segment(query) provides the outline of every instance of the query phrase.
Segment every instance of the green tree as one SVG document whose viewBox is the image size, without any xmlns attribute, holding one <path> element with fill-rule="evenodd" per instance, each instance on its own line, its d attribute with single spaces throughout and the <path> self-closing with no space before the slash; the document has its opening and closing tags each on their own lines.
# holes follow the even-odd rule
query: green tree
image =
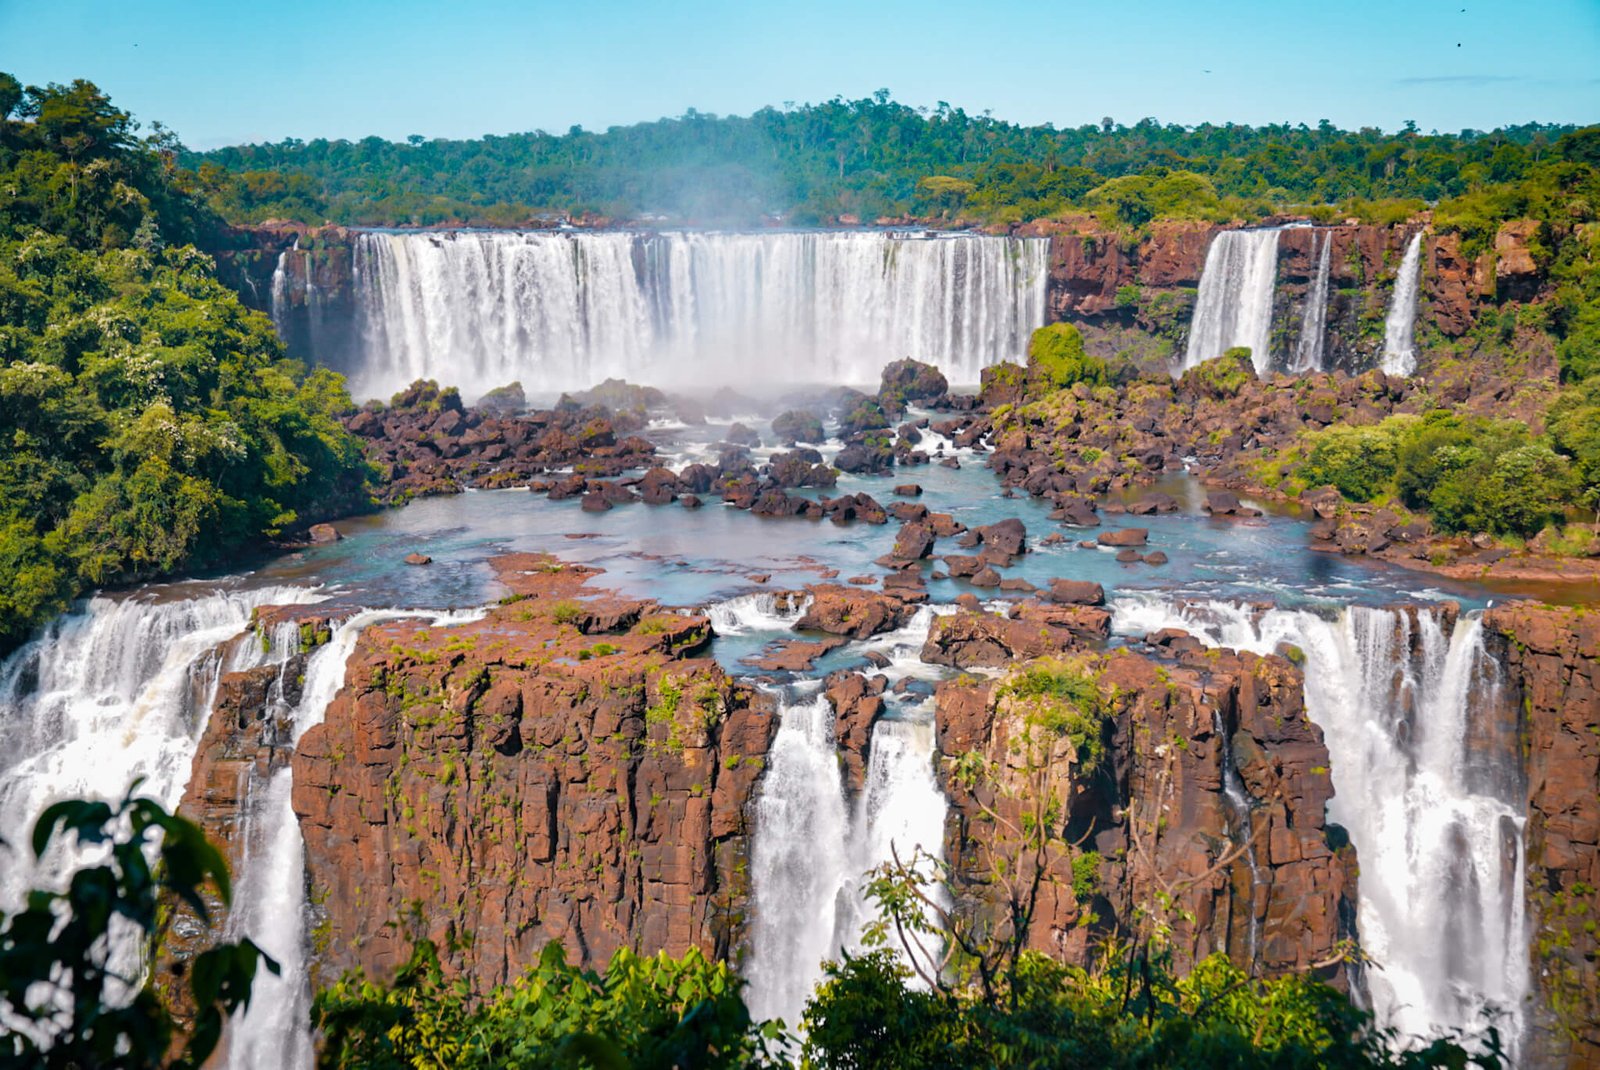
<svg viewBox="0 0 1600 1070">
<path fill-rule="evenodd" d="M 159 944 L 169 920 L 161 900 L 170 896 L 186 904 L 203 923 L 209 920 L 203 892 L 209 884 L 226 905 L 231 895 L 226 862 L 195 824 L 168 813 L 152 799 L 135 797 L 137 782 L 119 804 L 71 799 L 51 805 L 39 818 L 30 841 L 34 856 L 43 859 L 56 840 L 104 851 L 104 862 L 75 870 L 63 892 L 33 891 L 22 909 L 0 917 L 0 1015 L 10 1027 L 0 1035 L 0 1064 L 69 1068 L 199 1068 L 215 1049 L 229 1015 L 247 1006 L 258 965 L 276 974 L 279 967 L 248 939 L 219 943 L 192 959 L 185 973 L 195 1013 L 191 1035 L 180 1039 L 171 1012 L 150 985 L 138 987 L 126 998 L 119 995 L 129 980 L 119 975 L 114 953 L 118 940 Z"/>
</svg>

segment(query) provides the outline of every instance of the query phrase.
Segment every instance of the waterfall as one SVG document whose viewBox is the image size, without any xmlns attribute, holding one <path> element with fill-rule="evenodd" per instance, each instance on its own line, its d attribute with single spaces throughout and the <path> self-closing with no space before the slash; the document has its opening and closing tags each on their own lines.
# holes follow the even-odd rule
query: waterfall
<svg viewBox="0 0 1600 1070">
<path fill-rule="evenodd" d="M 281 250 L 276 260 L 270 283 L 270 306 L 269 311 L 274 327 L 280 336 L 287 337 L 288 280 L 287 261 L 290 250 Z M 298 250 L 298 237 L 292 249 Z"/>
<path fill-rule="evenodd" d="M 1482 1031 L 1494 1010 L 1507 1014 L 1505 1042 L 1513 1054 L 1524 1029 L 1523 1005 L 1529 989 L 1529 936 L 1523 897 L 1523 807 L 1519 754 L 1508 743 L 1501 753 L 1487 752 L 1470 734 L 1499 704 L 1497 667 L 1484 649 L 1481 621 L 1462 618 L 1447 635 L 1438 615 L 1429 611 L 1348 607 L 1330 621 L 1310 612 L 1275 609 L 1262 613 L 1232 603 L 1181 604 L 1152 599 L 1124 599 L 1114 606 L 1116 631 L 1135 636 L 1166 626 L 1184 628 L 1208 644 L 1267 653 L 1288 642 L 1305 652 L 1306 712 L 1324 731 L 1336 793 L 1328 817 L 1348 829 L 1360 861 L 1358 927 L 1363 948 L 1373 959 L 1367 982 L 1378 1021 L 1410 1037 L 1426 1037 L 1444 1030 Z"/>
<path fill-rule="evenodd" d="M 1297 374 L 1323 371 L 1327 311 L 1333 235 L 1331 231 L 1322 231 L 1316 271 L 1312 284 L 1307 293 L 1300 334 L 1290 371 Z"/>
<path fill-rule="evenodd" d="M 94 597 L 78 610 L 59 618 L 0 665 L 0 829 L 11 845 L 0 849 L 0 909 L 13 909 L 33 887 L 61 885 L 67 873 L 102 856 L 98 849 L 70 850 L 60 844 L 36 864 L 25 846 L 38 816 L 48 805 L 67 797 L 118 799 L 142 776 L 141 793 L 172 809 L 180 800 L 220 673 L 260 663 L 262 646 L 252 638 L 228 644 L 245 630 L 256 606 L 305 602 L 316 596 L 305 589 L 268 587 L 249 591 L 221 592 L 185 600 Z M 139 977 L 143 941 L 132 931 L 114 932 L 113 966 L 122 976 Z"/>
<path fill-rule="evenodd" d="M 780 1016 L 793 1023 L 822 973 L 821 962 L 838 952 L 834 939 L 838 895 L 846 879 L 847 808 L 833 737 L 834 709 L 820 690 L 808 699 L 784 697 L 780 705 L 780 720 L 757 801 L 752 859 L 752 956 L 747 974 L 751 1012 L 758 1020 Z"/>
<path fill-rule="evenodd" d="M 250 937 L 280 964 L 279 976 L 258 970 L 249 1007 L 235 1022 L 227 1038 L 227 1065 L 234 1070 L 307 1070 L 315 1064 L 310 1022 L 311 993 L 307 969 L 306 886 L 303 836 L 292 806 L 292 766 L 286 761 L 267 772 L 264 784 L 253 783 L 245 803 L 246 851 L 236 881 L 237 895 L 228 921 L 229 938 Z M 482 611 L 428 615 L 402 611 L 364 611 L 334 625 L 331 640 L 314 651 L 306 663 L 299 701 L 286 712 L 291 725 L 285 759 L 307 729 L 321 722 L 330 703 L 343 685 L 347 664 L 364 629 L 376 622 L 427 615 L 437 627 L 481 618 Z"/>
<path fill-rule="evenodd" d="M 708 605 L 705 611 L 715 633 L 720 636 L 740 635 L 752 632 L 785 631 L 790 630 L 810 605 L 811 595 L 788 595 L 781 603 L 778 594 L 771 592 L 758 592 L 739 596 Z"/>
<path fill-rule="evenodd" d="M 1219 231 L 1210 245 L 1200 280 L 1183 367 L 1189 369 L 1234 347 L 1249 346 L 1257 373 L 1264 376 L 1271 368 L 1271 326 L 1280 228 Z"/>
<path fill-rule="evenodd" d="M 1394 289 L 1385 324 L 1385 345 L 1380 367 L 1386 374 L 1406 376 L 1411 375 L 1416 368 L 1415 341 L 1415 329 L 1421 273 L 1421 253 L 1423 232 L 1419 229 L 1409 241 L 1396 277 Z"/>
<path fill-rule="evenodd" d="M 462 231 L 437 233 L 368 232 L 356 237 L 354 273 L 363 351 L 352 370 L 357 395 L 387 394 L 421 376 L 459 385 L 469 397 L 516 379 L 536 393 L 589 386 L 611 375 L 663 385 L 717 382 L 877 382 L 883 364 L 907 356 L 935 363 L 955 382 L 976 383 L 982 366 L 1023 356 L 1031 331 L 1045 320 L 1048 240 L 964 234 L 935 235 L 874 231 L 750 233 L 676 232 L 663 233 Z"/>
<path fill-rule="evenodd" d="M 751 1012 L 758 1019 L 778 1017 L 795 1024 L 808 997 L 823 974 L 822 962 L 839 957 L 841 949 L 859 950 L 862 927 L 873 918 L 872 906 L 865 898 L 864 875 L 893 858 L 894 850 L 908 864 L 918 848 L 941 858 L 946 803 L 933 776 L 934 731 L 930 706 L 901 718 L 880 720 L 874 728 L 865 785 L 853 808 L 847 802 L 834 743 L 834 709 L 824 694 L 786 693 L 780 699 L 780 724 L 757 801 L 752 857 L 752 952 L 747 974 Z"/>
</svg>

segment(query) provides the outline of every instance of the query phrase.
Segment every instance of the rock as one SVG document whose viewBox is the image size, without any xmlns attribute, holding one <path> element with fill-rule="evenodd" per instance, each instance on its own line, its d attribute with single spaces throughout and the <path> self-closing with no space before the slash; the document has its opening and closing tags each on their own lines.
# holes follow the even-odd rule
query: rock
<svg viewBox="0 0 1600 1070">
<path fill-rule="evenodd" d="M 1096 606 L 1104 605 L 1105 597 L 1102 585 L 1096 582 L 1055 578 L 1050 581 L 1050 597 L 1055 603 Z"/>
<path fill-rule="evenodd" d="M 1131 925 L 1133 904 L 1151 903 L 1179 872 L 1204 879 L 1178 885 L 1171 944 L 1179 970 L 1216 950 L 1239 951 L 1256 933 L 1258 966 L 1265 975 L 1308 971 L 1338 984 L 1340 970 L 1316 965 L 1332 959 L 1356 903 L 1355 860 L 1349 847 L 1331 851 L 1324 813 L 1332 790 L 1321 732 L 1304 714 L 1301 673 L 1282 659 L 1219 651 L 1199 665 L 1165 664 L 1125 649 L 1102 656 L 1070 649 L 1042 653 L 1062 660 L 1020 664 L 996 647 L 988 664 L 1020 672 L 1075 672 L 1099 688 L 1104 756 L 1098 763 L 1082 748 L 1052 744 L 1041 756 L 1041 772 L 1030 770 L 1025 731 L 1038 707 L 1010 693 L 1008 680 L 947 680 L 936 689 L 937 747 L 942 754 L 977 754 L 990 774 L 975 783 L 942 766 L 939 775 L 954 817 L 948 859 L 963 910 L 1003 917 L 1003 892 L 990 877 L 998 860 L 1021 857 L 1015 834 L 1032 799 L 1043 793 L 1061 802 L 1061 828 L 1070 828 L 1101 856 L 1093 899 L 1078 899 L 1069 852 L 1040 879 L 1040 897 L 1024 939 L 1028 946 L 1071 964 L 1091 965 L 1100 945 L 1081 930 L 1090 911 L 1116 926 Z M 1221 862 L 1233 845 L 1234 810 L 1224 791 L 1225 743 L 1231 749 L 1249 805 L 1255 854 Z M 986 816 L 985 808 L 999 809 L 999 821 Z"/>
<path fill-rule="evenodd" d="M 923 491 L 922 486 L 915 484 L 900 484 L 893 487 L 893 493 L 898 496 L 911 497 L 917 497 L 922 495 Z"/>
<path fill-rule="evenodd" d="M 1156 550 L 1144 555 L 1143 559 L 1144 563 L 1154 566 L 1164 565 L 1169 562 L 1168 555 L 1162 551 Z"/>
<path fill-rule="evenodd" d="M 1019 555 L 1027 551 L 1025 526 L 1021 520 L 1014 518 L 1008 518 L 994 524 L 982 526 L 971 530 L 984 547 L 993 549 L 1008 555 Z"/>
<path fill-rule="evenodd" d="M 1033 602 L 1022 603 L 1015 619 L 982 612 L 975 598 L 969 603 L 961 603 L 965 611 L 935 618 L 921 655 L 925 662 L 962 668 L 997 667 L 1019 659 L 1081 649 L 1086 641 L 1100 641 L 1109 635 L 1110 612 L 1093 606 L 1045 607 Z"/>
<path fill-rule="evenodd" d="M 998 587 L 1001 582 L 1001 578 L 994 568 L 985 566 L 970 578 L 970 582 L 975 586 L 982 587 Z"/>
<path fill-rule="evenodd" d="M 696 494 L 685 494 L 680 496 L 679 500 L 679 504 L 685 508 L 690 509 L 697 509 L 701 507 L 702 501 Z"/>
<path fill-rule="evenodd" d="M 896 567 L 930 557 L 935 544 L 935 536 L 931 526 L 923 522 L 913 521 L 904 524 L 897 535 L 894 547 L 884 560 L 892 567 Z"/>
<path fill-rule="evenodd" d="M 736 445 L 755 448 L 762 444 L 758 434 L 752 429 L 740 423 L 734 422 L 724 437 L 727 442 Z"/>
<path fill-rule="evenodd" d="M 432 557 L 414 552 L 407 555 L 403 560 L 405 564 L 415 566 L 424 566 L 432 563 Z"/>
<path fill-rule="evenodd" d="M 834 464 L 840 471 L 852 474 L 887 474 L 892 468 L 894 461 L 893 451 L 879 447 L 857 444 L 848 446 L 839 452 L 834 459 Z"/>
<path fill-rule="evenodd" d="M 583 495 L 581 499 L 581 509 L 586 512 L 602 512 L 611 510 L 614 504 L 600 491 L 591 491 Z"/>
<path fill-rule="evenodd" d="M 815 630 L 856 639 L 862 639 L 900 627 L 908 620 L 914 610 L 903 600 L 890 594 L 853 589 L 836 585 L 814 585 L 807 588 L 813 600 L 794 627 L 800 630 Z M 869 584 L 875 583 L 875 576 L 858 577 Z M 852 578 L 850 582 L 854 585 L 858 578 Z"/>
<path fill-rule="evenodd" d="M 747 897 L 748 812 L 777 720 L 769 698 L 729 678 L 713 659 L 698 657 L 711 638 L 707 618 L 658 612 L 653 604 L 582 589 L 593 571 L 535 554 L 496 563 L 500 578 L 519 598 L 478 621 L 440 628 L 418 619 L 369 624 L 349 657 L 344 686 L 293 752 L 293 805 L 303 839 L 315 930 L 328 938 L 317 942 L 313 970 L 331 978 L 355 967 L 384 978 L 403 962 L 416 934 L 435 937 L 447 973 L 486 991 L 534 966 L 544 945 L 559 938 L 579 965 L 601 969 L 619 947 L 727 955 L 743 940 L 742 924 L 713 905 Z M 245 776 L 201 769 L 194 784 L 249 783 Z M 393 924 L 421 902 L 417 933 Z"/>
<path fill-rule="evenodd" d="M 1125 564 L 1138 563 L 1143 561 L 1143 556 L 1135 550 L 1130 548 L 1121 550 L 1116 554 L 1115 561 Z"/>
<path fill-rule="evenodd" d="M 802 410 L 792 410 L 779 415 L 772 423 L 772 430 L 775 437 L 784 444 L 792 446 L 800 442 L 818 444 L 827 441 L 822 422 L 814 413 Z"/>
<path fill-rule="evenodd" d="M 1134 547 L 1146 545 L 1148 537 L 1148 529 L 1132 527 L 1102 532 L 1096 537 L 1099 545 L 1110 547 Z"/>
<path fill-rule="evenodd" d="M 879 676 L 870 681 L 859 673 L 842 670 L 828 675 L 824 684 L 824 692 L 835 711 L 834 738 L 842 760 L 846 790 L 856 795 L 864 788 L 873 727 L 885 710 L 882 696 L 886 678 Z"/>
<path fill-rule="evenodd" d="M 1172 496 L 1164 493 L 1156 492 L 1147 495 L 1127 507 L 1128 513 L 1135 515 L 1146 515 L 1175 512 L 1179 511 L 1179 504 Z"/>
<path fill-rule="evenodd" d="M 1585 610 L 1514 601 L 1493 606 L 1482 617 L 1488 651 L 1500 667 L 1503 683 L 1473 705 L 1473 752 L 1523 754 L 1523 766 L 1510 788 L 1526 798 L 1525 853 L 1534 1002 L 1543 1006 L 1565 1002 L 1567 1027 L 1542 1031 L 1523 1057 L 1530 1065 L 1579 1067 L 1600 1065 L 1600 932 L 1574 921 L 1600 916 L 1600 749 L 1600 615 Z"/>
<path fill-rule="evenodd" d="M 1203 507 L 1206 512 L 1215 515 L 1236 515 L 1242 506 L 1237 495 L 1230 491 L 1224 490 L 1214 490 L 1209 492 Z"/>
<path fill-rule="evenodd" d="M 777 672 L 808 672 L 813 668 L 816 659 L 846 644 L 847 640 L 842 637 L 833 636 L 814 641 L 780 640 L 763 653 L 744 659 L 746 663 L 762 671 Z"/>
<path fill-rule="evenodd" d="M 342 537 L 332 524 L 320 523 L 311 526 L 308 531 L 308 536 L 311 543 L 319 545 L 328 544 L 339 541 Z"/>
<path fill-rule="evenodd" d="M 891 362 L 883 369 L 878 397 L 886 410 L 892 407 L 897 411 L 902 411 L 907 403 L 914 402 L 936 403 L 945 397 L 949 382 L 936 366 L 908 359 Z"/>
</svg>

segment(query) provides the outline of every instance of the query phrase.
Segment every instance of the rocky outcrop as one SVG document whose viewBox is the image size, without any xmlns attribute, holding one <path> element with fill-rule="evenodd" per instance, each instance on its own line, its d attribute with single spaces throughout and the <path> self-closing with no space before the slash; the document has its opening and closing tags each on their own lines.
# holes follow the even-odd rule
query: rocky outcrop
<svg viewBox="0 0 1600 1070">
<path fill-rule="evenodd" d="M 1600 940 L 1593 923 L 1600 914 L 1600 704 L 1600 616 L 1589 610 L 1513 602 L 1487 611 L 1483 625 L 1498 641 L 1491 649 L 1503 669 L 1508 687 L 1502 701 L 1508 719 L 1522 728 L 1526 766 L 1527 816 L 1525 828 L 1526 886 L 1532 937 L 1532 977 L 1539 999 L 1530 1038 L 1535 1048 L 1528 1065 L 1564 1066 L 1575 1070 L 1600 1064 Z"/>
<path fill-rule="evenodd" d="M 713 660 L 697 657 L 711 635 L 705 618 L 656 612 L 653 603 L 595 595 L 581 586 L 592 571 L 527 554 L 497 562 L 513 596 L 481 621 L 441 629 L 412 619 L 373 625 L 363 633 L 349 662 L 345 684 L 320 725 L 306 732 L 294 757 L 294 807 L 302 825 L 314 921 L 314 978 L 322 983 L 355 966 L 382 977 L 403 960 L 414 937 L 435 939 L 452 970 L 469 971 L 480 985 L 499 984 L 534 962 L 545 943 L 559 939 L 582 964 L 602 966 L 618 947 L 727 955 L 739 938 L 745 894 L 748 805 L 775 725 L 772 712 L 758 694 L 731 681 Z"/>
<path fill-rule="evenodd" d="M 1332 789 L 1321 732 L 1304 714 L 1301 672 L 1283 658 L 1194 649 L 1174 664 L 1126 649 L 1103 656 L 1063 649 L 1054 657 L 1017 664 L 997 681 L 965 677 L 942 684 L 937 692 L 941 782 L 952 800 L 946 851 L 961 884 L 960 910 L 999 912 L 1008 889 L 1034 887 L 1032 873 L 1044 871 L 1027 935 L 1028 946 L 1070 962 L 1085 963 L 1102 935 L 1149 936 L 1153 925 L 1169 928 L 1179 967 L 1218 950 L 1259 975 L 1307 971 L 1342 984 L 1341 942 L 1352 934 L 1356 890 L 1353 852 L 1323 818 Z M 1040 852 L 1021 850 L 1022 830 L 1033 826 L 1029 813 L 1050 822 L 1050 846 Z M 1229 781 L 1245 801 L 1241 807 L 1229 800 Z"/>
</svg>

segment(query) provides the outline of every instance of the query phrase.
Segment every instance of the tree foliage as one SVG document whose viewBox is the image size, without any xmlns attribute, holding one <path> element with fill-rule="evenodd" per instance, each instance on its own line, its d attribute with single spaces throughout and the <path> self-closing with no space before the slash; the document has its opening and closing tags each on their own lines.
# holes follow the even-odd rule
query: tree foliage
<svg viewBox="0 0 1600 1070">
<path fill-rule="evenodd" d="M 20 118 L 0 120 L 0 181 L 13 195 L 0 201 L 0 651 L 89 587 L 142 580 L 221 560 L 234 548 L 365 501 L 366 470 L 357 445 L 337 418 L 352 406 L 339 376 L 289 362 L 266 317 L 250 310 L 215 277 L 213 261 L 186 242 L 208 230 L 211 216 L 190 196 L 161 141 L 136 142 L 132 120 L 88 82 L 7 92 L 0 80 L 0 104 Z"/>
<path fill-rule="evenodd" d="M 228 1016 L 247 1005 L 258 964 L 276 974 L 278 966 L 248 939 L 221 942 L 194 957 L 185 971 L 196 1016 L 186 1037 L 180 1037 L 170 1010 L 150 986 L 137 983 L 137 961 L 118 961 L 117 946 L 158 944 L 170 914 L 161 903 L 166 896 L 184 902 L 204 924 L 209 921 L 203 890 L 211 885 L 226 905 L 231 893 L 226 862 L 197 825 L 169 813 L 154 800 L 136 797 L 137 783 L 117 806 L 98 801 L 65 800 L 45 809 L 34 829 L 30 848 L 43 859 L 59 839 L 102 851 L 105 861 L 74 871 L 64 891 L 30 892 L 25 907 L 9 916 L 0 912 L 0 1022 L 0 1065 L 75 1068 L 199 1068 L 216 1048 Z"/>
<path fill-rule="evenodd" d="M 1278 208 L 1311 205 L 1377 206 L 1399 199 L 1435 202 L 1526 179 L 1558 165 L 1594 168 L 1589 132 L 1542 124 L 1448 134 L 1294 125 L 1107 123 L 1068 128 L 1017 125 L 942 103 L 929 110 L 896 103 L 885 89 L 865 98 L 762 109 L 744 118 L 689 111 L 681 116 L 594 132 L 575 127 L 564 134 L 537 131 L 469 140 L 297 140 L 232 147 L 184 157 L 220 212 L 239 222 L 280 218 L 353 224 L 516 223 L 540 214 L 591 211 L 615 216 L 662 212 L 685 218 L 753 221 L 775 215 L 797 223 L 918 213 L 949 218 L 962 213 L 994 223 L 1035 218 L 1074 208 L 1103 210 L 1118 222 L 1136 227 L 1154 217 L 1257 218 Z"/>
</svg>

